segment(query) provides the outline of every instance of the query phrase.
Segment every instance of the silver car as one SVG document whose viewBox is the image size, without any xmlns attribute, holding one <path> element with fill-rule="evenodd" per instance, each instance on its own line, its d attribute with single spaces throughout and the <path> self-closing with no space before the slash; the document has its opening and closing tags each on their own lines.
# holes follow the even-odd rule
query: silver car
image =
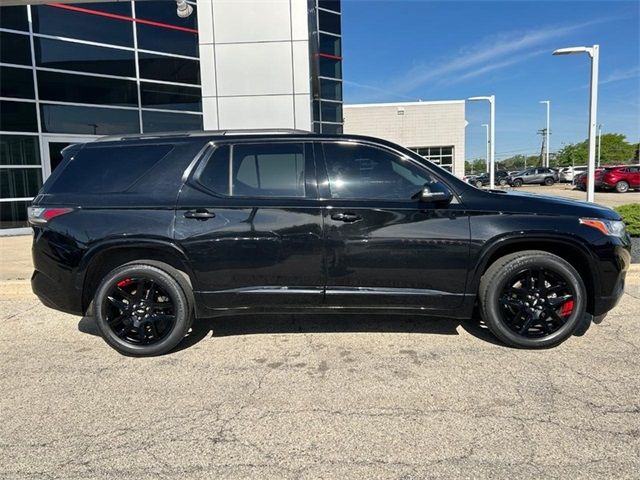
<svg viewBox="0 0 640 480">
<path fill-rule="evenodd" d="M 557 172 L 552 169 L 544 167 L 533 167 L 517 173 L 510 176 L 508 182 L 511 186 L 516 187 L 522 186 L 524 184 L 538 184 L 550 186 L 557 182 L 559 178 Z"/>
<path fill-rule="evenodd" d="M 575 177 L 587 170 L 587 166 L 572 166 L 568 167 L 565 167 L 559 170 L 559 181 L 572 183 Z"/>
</svg>

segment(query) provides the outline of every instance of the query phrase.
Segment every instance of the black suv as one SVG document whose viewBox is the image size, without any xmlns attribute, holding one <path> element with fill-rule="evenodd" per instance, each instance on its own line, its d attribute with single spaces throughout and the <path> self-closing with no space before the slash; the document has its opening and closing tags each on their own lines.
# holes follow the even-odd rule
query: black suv
<svg viewBox="0 0 640 480">
<path fill-rule="evenodd" d="M 241 312 L 334 311 L 415 312 L 435 317 L 472 318 L 475 306 L 492 332 L 506 344 L 519 347 L 545 347 L 558 344 L 600 318 L 616 304 L 623 292 L 625 275 L 630 259 L 630 239 L 617 212 L 596 205 L 524 194 L 480 191 L 407 149 L 382 140 L 351 135 L 329 136 L 298 132 L 240 132 L 223 131 L 110 138 L 66 148 L 63 161 L 46 182 L 29 211 L 34 230 L 32 287 L 45 305 L 78 315 L 93 315 L 106 342 L 123 354 L 143 356 L 169 352 L 186 336 L 194 319 Z"/>
<path fill-rule="evenodd" d="M 490 173 L 484 173 L 480 175 L 467 182 L 479 188 L 490 184 Z M 509 175 L 507 171 L 495 171 L 494 183 L 497 185 L 504 186 L 508 183 L 508 179 Z"/>
</svg>

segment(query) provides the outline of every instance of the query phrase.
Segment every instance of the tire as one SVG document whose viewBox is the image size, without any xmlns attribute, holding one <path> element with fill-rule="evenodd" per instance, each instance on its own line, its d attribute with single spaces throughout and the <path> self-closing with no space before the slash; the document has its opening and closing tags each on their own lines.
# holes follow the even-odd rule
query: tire
<svg viewBox="0 0 640 480">
<path fill-rule="evenodd" d="M 574 334 L 583 325 L 586 309 L 586 289 L 580 276 L 573 266 L 561 258 L 548 252 L 531 250 L 510 254 L 496 260 L 486 271 L 480 280 L 479 295 L 481 316 L 488 327 L 497 338 L 509 346 L 519 348 L 546 348 L 558 345 Z M 531 289 L 527 288 L 526 281 L 511 283 L 517 278 L 525 278 L 530 275 Z M 539 271 L 543 271 L 543 286 L 539 281 Z M 532 293 L 535 289 L 539 291 L 539 297 Z M 546 291 L 555 289 L 558 293 L 550 293 Z M 520 291 L 517 293 L 504 293 L 508 291 Z M 555 311 L 555 317 L 549 314 Z"/>
<path fill-rule="evenodd" d="M 615 188 L 616 192 L 621 193 L 626 193 L 629 189 L 629 183 L 625 181 L 620 181 L 616 183 Z"/>
<path fill-rule="evenodd" d="M 135 261 L 116 268 L 107 274 L 101 282 L 95 294 L 93 304 L 95 321 L 98 329 L 106 343 L 123 355 L 142 357 L 161 355 L 170 351 L 180 343 L 191 327 L 194 312 L 192 296 L 189 285 L 179 272 L 168 265 L 158 262 Z"/>
<path fill-rule="evenodd" d="M 483 184 L 481 181 L 477 181 L 476 183 L 475 181 L 475 186 L 478 188 L 482 188 Z"/>
<path fill-rule="evenodd" d="M 508 183 L 507 182 L 504 178 L 499 180 L 499 184 L 500 186 L 504 186 Z"/>
<path fill-rule="evenodd" d="M 555 185 L 554 184 L 555 182 L 553 178 L 549 177 L 544 179 L 544 185 L 549 186 Z"/>
<path fill-rule="evenodd" d="M 523 183 L 524 182 L 520 179 L 515 179 L 513 182 L 513 187 L 521 187 Z"/>
</svg>

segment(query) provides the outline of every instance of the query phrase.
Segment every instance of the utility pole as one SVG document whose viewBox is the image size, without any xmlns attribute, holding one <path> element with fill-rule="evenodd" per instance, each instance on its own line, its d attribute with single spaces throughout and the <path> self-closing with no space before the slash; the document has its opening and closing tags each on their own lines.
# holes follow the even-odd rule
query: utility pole
<svg viewBox="0 0 640 480">
<path fill-rule="evenodd" d="M 548 168 L 550 165 L 549 159 L 550 149 L 550 137 L 549 139 L 550 131 L 550 100 L 546 100 L 544 101 L 540 101 L 541 104 L 546 104 L 546 128 L 544 129 L 545 133 L 545 144 L 546 148 L 545 153 L 545 161 L 544 166 Z"/>
<path fill-rule="evenodd" d="M 540 166 L 544 167 L 548 167 L 548 148 L 546 143 L 548 136 L 546 127 L 536 132 L 542 136 L 542 141 L 540 154 L 539 159 L 540 157 Z M 545 152 L 546 154 L 546 160 L 545 157 Z"/>
</svg>

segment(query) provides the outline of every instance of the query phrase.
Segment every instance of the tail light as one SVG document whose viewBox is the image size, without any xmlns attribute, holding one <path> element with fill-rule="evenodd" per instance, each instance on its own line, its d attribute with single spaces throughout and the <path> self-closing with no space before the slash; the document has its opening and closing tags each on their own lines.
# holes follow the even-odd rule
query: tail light
<svg viewBox="0 0 640 480">
<path fill-rule="evenodd" d="M 59 216 L 64 215 L 73 211 L 75 209 L 64 207 L 65 208 L 57 207 L 53 207 L 49 208 L 45 207 L 28 207 L 28 219 L 31 224 L 36 225 L 40 225 L 48 223 L 51 220 Z"/>
</svg>

